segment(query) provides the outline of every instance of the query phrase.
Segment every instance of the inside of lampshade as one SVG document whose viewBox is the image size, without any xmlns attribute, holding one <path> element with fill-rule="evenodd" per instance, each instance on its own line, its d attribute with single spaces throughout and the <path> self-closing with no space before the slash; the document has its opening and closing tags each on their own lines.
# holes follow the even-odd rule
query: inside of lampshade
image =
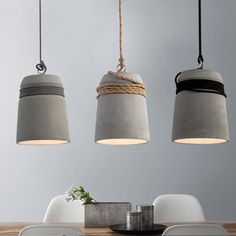
<svg viewBox="0 0 236 236">
<path fill-rule="evenodd" d="M 227 140 L 226 139 L 214 138 L 183 138 L 185 139 L 180 139 L 174 140 L 175 143 L 184 144 L 218 144 L 227 142 Z"/>
<path fill-rule="evenodd" d="M 130 145 L 139 144 L 143 144 L 148 142 L 147 140 L 139 139 L 129 139 L 121 138 L 119 139 L 106 139 L 98 140 L 95 142 L 99 144 L 114 145 Z"/>
<path fill-rule="evenodd" d="M 24 140 L 26 141 L 22 141 L 18 142 L 18 144 L 27 145 L 51 145 L 64 144 L 69 142 L 70 141 L 62 140 Z"/>
</svg>

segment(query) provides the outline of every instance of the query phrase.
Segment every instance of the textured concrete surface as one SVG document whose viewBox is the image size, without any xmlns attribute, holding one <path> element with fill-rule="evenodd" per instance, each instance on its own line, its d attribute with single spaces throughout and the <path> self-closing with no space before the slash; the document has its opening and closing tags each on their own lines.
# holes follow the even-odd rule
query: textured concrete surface
<svg viewBox="0 0 236 236">
<path fill-rule="evenodd" d="M 149 129 L 147 109 L 146 102 L 146 98 L 140 95 L 134 94 L 106 94 L 108 95 L 103 95 L 98 98 L 97 111 L 96 126 L 95 137 L 95 141 L 110 139 L 134 139 L 143 140 L 147 142 L 150 140 L 150 136 Z M 122 84 L 131 84 L 132 82 L 127 81 L 118 79 L 113 76 L 109 75 L 105 75 L 102 80 L 101 85 L 117 83 Z M 138 81 L 142 82 L 139 75 L 131 74 L 126 73 L 125 75 Z"/>
<path fill-rule="evenodd" d="M 19 102 L 18 111 L 17 139 L 19 143 L 26 141 L 41 140 L 47 140 L 70 141 L 68 123 L 66 108 L 65 98 L 63 96 L 53 95 L 33 95 L 20 98 Z M 32 75 L 34 76 L 29 76 L 23 79 L 21 86 L 21 88 L 27 88 L 45 86 L 56 86 L 63 87 L 61 80 L 57 77 L 52 75 Z"/>
<path fill-rule="evenodd" d="M 226 102 L 226 98 L 222 95 L 211 93 L 203 93 L 188 91 L 182 91 L 176 95 L 172 136 L 172 141 L 183 139 L 216 139 L 229 140 L 228 120 L 227 115 Z M 216 71 L 202 69 L 204 70 L 195 69 L 184 72 L 177 78 L 179 82 L 188 80 L 201 79 L 207 79 L 217 81 L 223 83 L 221 76 Z"/>
<path fill-rule="evenodd" d="M 90 227 L 98 228 L 109 227 L 110 225 L 127 223 L 126 222 L 127 211 L 131 211 L 132 207 L 130 203 L 96 203 L 94 204 L 86 204 L 85 207 L 85 227 L 89 228 Z"/>
</svg>

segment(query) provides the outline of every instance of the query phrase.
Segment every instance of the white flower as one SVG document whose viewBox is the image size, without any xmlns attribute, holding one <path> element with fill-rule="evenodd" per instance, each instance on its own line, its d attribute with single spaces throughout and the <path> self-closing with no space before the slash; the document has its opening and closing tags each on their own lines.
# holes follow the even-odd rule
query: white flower
<svg viewBox="0 0 236 236">
<path fill-rule="evenodd" d="M 80 195 L 79 190 L 78 188 L 73 187 L 73 184 L 70 189 L 65 192 L 65 201 L 67 202 L 76 200 L 80 199 Z"/>
</svg>

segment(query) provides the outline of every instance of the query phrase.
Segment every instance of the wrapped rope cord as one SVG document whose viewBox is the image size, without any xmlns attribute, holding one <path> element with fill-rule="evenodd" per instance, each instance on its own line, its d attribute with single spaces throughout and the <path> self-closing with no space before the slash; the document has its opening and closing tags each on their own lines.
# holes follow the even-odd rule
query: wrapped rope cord
<svg viewBox="0 0 236 236">
<path fill-rule="evenodd" d="M 113 83 L 109 84 L 101 85 L 97 87 L 97 94 L 98 92 L 97 98 L 98 98 L 103 95 L 112 94 L 135 94 L 140 95 L 146 97 L 146 88 L 145 84 L 138 81 L 129 77 L 122 73 L 116 72 L 112 72 L 110 71 L 107 73 L 113 76 L 119 80 L 125 80 L 130 82 L 132 83 L 122 84 L 124 83 L 118 84 Z"/>
</svg>

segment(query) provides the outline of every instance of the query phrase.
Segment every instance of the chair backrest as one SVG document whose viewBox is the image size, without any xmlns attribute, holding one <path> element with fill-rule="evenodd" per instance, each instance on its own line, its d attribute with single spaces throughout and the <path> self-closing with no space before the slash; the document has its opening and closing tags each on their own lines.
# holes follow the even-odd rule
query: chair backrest
<svg viewBox="0 0 236 236">
<path fill-rule="evenodd" d="M 190 225 L 178 225 L 167 228 L 163 234 L 161 235 L 166 236 L 171 236 L 175 235 L 175 236 L 200 235 L 217 235 L 226 236 L 230 234 L 220 225 L 206 224 L 192 224 Z"/>
<path fill-rule="evenodd" d="M 79 229 L 73 227 L 60 225 L 33 225 L 25 228 L 20 232 L 18 236 L 80 236 L 84 235 L 79 231 Z"/>
<path fill-rule="evenodd" d="M 194 196 L 185 194 L 166 194 L 160 196 L 156 198 L 153 204 L 154 206 L 154 221 L 155 223 L 162 222 L 183 222 L 200 221 L 204 221 L 205 219 L 202 208 L 199 202 Z"/>
<path fill-rule="evenodd" d="M 79 200 L 76 200 L 72 202 L 65 202 L 65 198 L 63 194 L 58 196 L 54 197 L 49 204 L 43 222 L 48 223 L 83 223 L 84 221 L 84 209 L 83 202 Z"/>
</svg>

